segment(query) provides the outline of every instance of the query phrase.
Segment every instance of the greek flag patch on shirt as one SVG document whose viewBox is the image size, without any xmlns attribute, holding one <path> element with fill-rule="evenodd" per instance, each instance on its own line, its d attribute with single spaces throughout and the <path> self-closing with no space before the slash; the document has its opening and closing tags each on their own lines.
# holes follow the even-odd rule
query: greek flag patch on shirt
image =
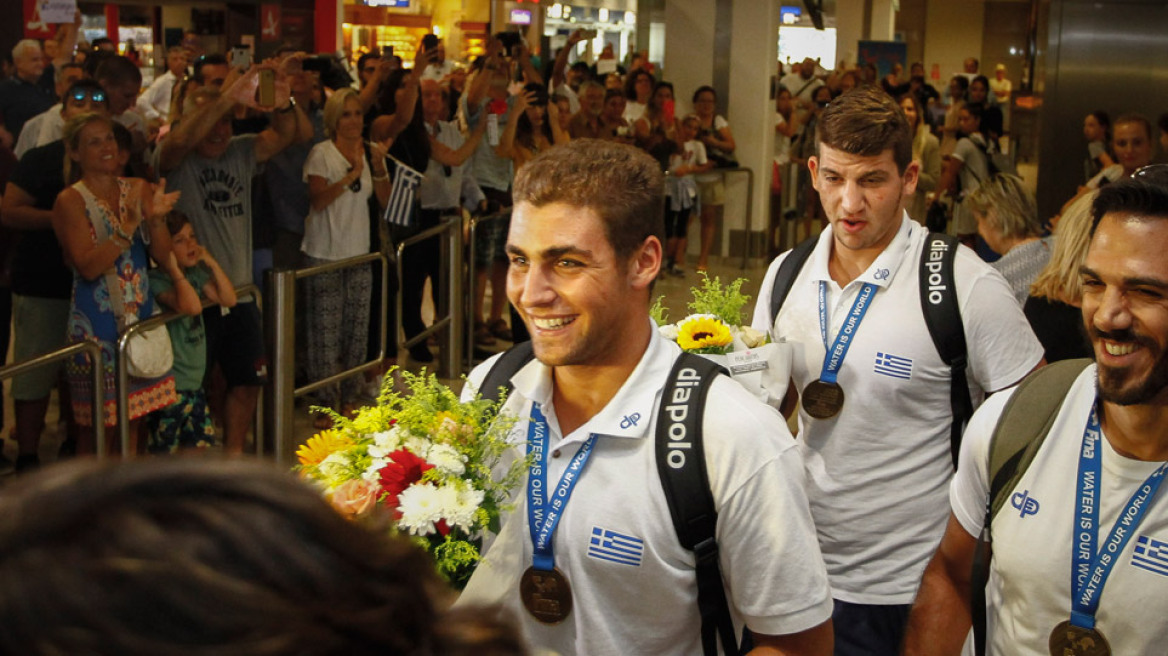
<svg viewBox="0 0 1168 656">
<path fill-rule="evenodd" d="M 1155 539 L 1143 535 L 1138 537 L 1137 543 L 1134 549 L 1131 565 L 1140 568 L 1168 577 L 1168 542 Z"/>
<path fill-rule="evenodd" d="M 911 378 L 913 361 L 909 358 L 903 357 L 881 352 L 876 352 L 874 372 L 886 376 L 907 380 Z"/>
<path fill-rule="evenodd" d="M 589 547 L 587 552 L 588 556 L 602 560 L 633 566 L 640 566 L 643 558 L 644 542 L 641 538 L 598 527 L 594 527 L 591 534 Z"/>
</svg>

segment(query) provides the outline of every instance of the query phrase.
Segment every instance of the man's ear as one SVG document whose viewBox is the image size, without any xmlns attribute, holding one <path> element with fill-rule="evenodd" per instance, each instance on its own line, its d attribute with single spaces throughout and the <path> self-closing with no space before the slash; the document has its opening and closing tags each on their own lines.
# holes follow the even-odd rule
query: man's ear
<svg viewBox="0 0 1168 656">
<path fill-rule="evenodd" d="M 657 277 L 660 271 L 663 259 L 663 248 L 659 239 L 655 236 L 649 236 L 631 257 L 629 264 L 629 281 L 631 286 L 636 289 L 647 289 Z"/>
</svg>

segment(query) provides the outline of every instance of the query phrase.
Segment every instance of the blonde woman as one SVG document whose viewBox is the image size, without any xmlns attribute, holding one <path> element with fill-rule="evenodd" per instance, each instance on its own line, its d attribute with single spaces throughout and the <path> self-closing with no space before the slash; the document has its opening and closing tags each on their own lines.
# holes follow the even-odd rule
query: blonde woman
<svg viewBox="0 0 1168 656">
<path fill-rule="evenodd" d="M 941 161 L 939 141 L 931 132 L 925 120 L 923 110 L 916 95 L 909 93 L 901 96 L 897 102 L 907 117 L 913 136 L 912 157 L 920 166 L 916 190 L 906 206 L 910 217 L 923 225 L 925 221 L 927 210 L 926 196 L 936 189 L 941 175 Z"/>
<path fill-rule="evenodd" d="M 1073 202 L 1064 212 L 1054 231 L 1054 243 L 1049 261 L 1031 286 L 1029 297 L 1024 304 L 1024 313 L 1043 346 L 1047 362 L 1073 358 L 1092 357 L 1093 351 L 1084 331 L 1084 324 L 1081 312 L 1082 288 L 1079 269 L 1084 263 L 1090 241 L 1090 233 L 1093 220 L 1092 205 L 1098 190 L 1093 190 Z"/>
<path fill-rule="evenodd" d="M 1044 231 L 1037 217 L 1037 208 L 1035 199 L 1020 177 L 1006 174 L 994 174 L 968 195 L 965 204 L 976 221 L 977 231 L 992 250 L 1002 256 L 990 265 L 1006 278 L 1020 306 L 1026 302 L 1031 284 L 1050 259 L 1051 239 L 1042 237 Z"/>
<path fill-rule="evenodd" d="M 356 91 L 346 88 L 335 92 L 324 105 L 323 118 L 327 139 L 312 148 L 304 165 L 304 180 L 308 183 L 310 207 L 301 248 L 305 266 L 316 266 L 370 253 L 370 217 L 368 201 L 373 193 L 384 207 L 391 192 L 391 183 L 385 161 L 388 145 L 375 143 L 370 146 L 371 156 L 367 158 L 362 134 L 364 111 Z M 306 367 L 310 380 L 321 380 L 365 362 L 371 297 L 372 270 L 369 264 L 311 276 L 306 281 L 307 298 L 306 315 L 308 321 Z M 324 387 L 317 396 L 318 404 L 345 412 L 355 409 L 356 396 L 359 392 L 359 379 L 352 378 L 342 382 L 339 394 L 335 386 Z M 328 416 L 318 416 L 315 421 L 316 428 L 327 428 L 332 424 Z"/>
<path fill-rule="evenodd" d="M 69 342 L 96 341 L 101 346 L 104 375 L 104 425 L 114 427 L 117 419 L 117 399 L 115 381 L 116 344 L 125 326 L 151 316 L 155 306 L 148 286 L 147 253 L 176 281 L 183 277 L 171 250 L 171 238 L 164 220 L 180 193 L 163 194 L 164 181 L 156 186 L 140 179 L 119 177 L 129 153 L 119 150 L 112 121 L 104 115 L 89 113 L 72 118 L 65 127 L 65 179 L 76 181 L 58 196 L 53 210 L 52 227 L 61 246 L 65 262 L 75 272 L 68 328 Z M 79 453 L 95 452 L 92 424 L 92 363 L 88 356 L 79 356 L 65 365 L 71 387 L 74 415 L 82 430 L 78 443 Z M 128 393 L 131 439 L 135 441 L 137 420 L 145 414 L 173 403 L 176 397 L 173 377 L 169 374 L 157 379 L 131 378 Z"/>
</svg>

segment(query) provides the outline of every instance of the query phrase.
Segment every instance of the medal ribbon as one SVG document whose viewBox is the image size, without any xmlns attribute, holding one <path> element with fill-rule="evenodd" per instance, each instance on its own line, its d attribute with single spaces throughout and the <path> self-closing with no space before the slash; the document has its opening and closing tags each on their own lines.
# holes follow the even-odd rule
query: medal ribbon
<svg viewBox="0 0 1168 656">
<path fill-rule="evenodd" d="M 826 352 L 821 374 L 819 380 L 832 384 L 836 383 L 840 369 L 853 340 L 855 334 L 869 307 L 869 303 L 877 288 L 874 284 L 864 282 L 844 323 L 840 329 L 833 344 L 828 348 L 827 296 L 827 283 L 820 280 L 818 300 L 819 323 Z"/>
<path fill-rule="evenodd" d="M 533 549 L 533 566 L 535 570 L 549 571 L 554 569 L 555 563 L 552 538 L 567 503 L 595 445 L 597 435 L 591 435 L 581 447 L 564 472 L 550 501 L 547 497 L 548 441 L 548 423 L 538 403 L 533 403 L 529 426 L 527 452 L 529 463 L 529 472 L 527 486 L 527 499 L 529 528 Z"/>
<path fill-rule="evenodd" d="M 1101 592 L 1118 558 L 1142 521 L 1162 482 L 1168 463 L 1162 465 L 1152 473 L 1126 503 L 1102 548 L 1096 551 L 1098 536 L 1098 489 L 1100 484 L 1102 439 L 1097 408 L 1093 408 L 1084 432 L 1079 460 L 1078 477 L 1078 502 L 1075 511 L 1071 582 L 1072 598 L 1071 624 L 1082 629 L 1094 629 Z"/>
</svg>

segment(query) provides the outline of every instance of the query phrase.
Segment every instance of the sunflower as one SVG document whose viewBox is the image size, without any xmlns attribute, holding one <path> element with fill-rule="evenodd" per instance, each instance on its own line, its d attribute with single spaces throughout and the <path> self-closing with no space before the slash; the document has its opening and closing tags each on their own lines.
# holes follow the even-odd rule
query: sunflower
<svg viewBox="0 0 1168 656">
<path fill-rule="evenodd" d="M 692 315 L 680 323 L 677 341 L 678 345 L 684 350 L 693 352 L 716 353 L 722 353 L 732 344 L 732 336 L 728 326 L 722 321 L 711 315 Z"/>
<path fill-rule="evenodd" d="M 317 465 L 332 453 L 352 445 L 352 440 L 338 431 L 330 429 L 321 432 L 311 438 L 296 451 L 300 464 L 307 467 Z"/>
</svg>

